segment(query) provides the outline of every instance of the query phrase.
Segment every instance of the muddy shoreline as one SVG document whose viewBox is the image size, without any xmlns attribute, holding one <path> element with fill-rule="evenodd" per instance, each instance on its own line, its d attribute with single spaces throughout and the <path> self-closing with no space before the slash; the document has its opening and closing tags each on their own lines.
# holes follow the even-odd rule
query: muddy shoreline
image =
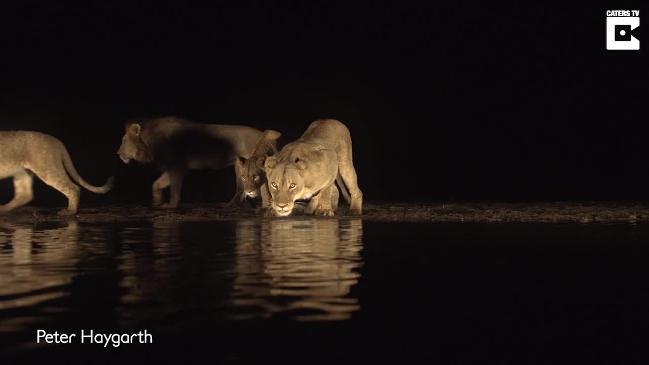
<svg viewBox="0 0 649 365">
<path fill-rule="evenodd" d="M 649 223 L 649 204 L 633 203 L 603 203 L 599 202 L 563 203 L 462 203 L 394 204 L 365 204 L 362 220 L 369 221 L 438 223 L 451 222 L 501 223 L 510 222 L 533 223 Z M 80 222 L 125 222 L 137 220 L 204 221 L 233 220 L 244 218 L 263 218 L 251 208 L 231 209 L 214 204 L 202 204 L 198 205 L 186 205 L 176 210 L 159 210 L 136 205 L 81 208 L 75 217 L 63 217 L 57 215 L 57 209 L 30 206 L 21 208 L 11 213 L 0 216 L 0 221 L 11 223 L 29 223 L 76 220 Z M 347 217 L 343 206 L 339 211 L 337 217 Z"/>
</svg>

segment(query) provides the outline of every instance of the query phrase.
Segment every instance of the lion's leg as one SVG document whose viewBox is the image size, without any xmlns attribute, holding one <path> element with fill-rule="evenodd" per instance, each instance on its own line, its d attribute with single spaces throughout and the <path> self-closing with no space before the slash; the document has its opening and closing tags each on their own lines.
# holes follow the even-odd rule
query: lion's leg
<svg viewBox="0 0 649 365">
<path fill-rule="evenodd" d="M 67 209 L 62 210 L 58 213 L 61 215 L 72 215 L 77 213 L 79 203 L 80 187 L 72 182 L 69 177 L 62 164 L 60 166 L 56 165 L 52 165 L 48 166 L 49 170 L 32 168 L 32 170 L 43 182 L 57 190 L 66 196 L 68 200 L 68 205 Z"/>
<path fill-rule="evenodd" d="M 352 159 L 352 151 L 351 142 L 338 153 L 339 167 L 339 172 L 346 186 L 341 188 L 341 189 L 346 187 L 349 191 L 351 200 L 349 213 L 352 215 L 358 215 L 362 214 L 363 195 L 362 192 L 358 186 L 357 180 L 357 176 Z"/>
<path fill-rule="evenodd" d="M 334 216 L 334 211 L 332 205 L 332 196 L 334 194 L 332 189 L 337 189 L 333 183 L 321 190 L 318 194 L 319 198 L 316 204 L 315 209 L 313 213 L 316 215 L 329 216 Z M 337 190 L 336 193 L 337 196 Z"/>
<path fill-rule="evenodd" d="M 14 192 L 14 197 L 9 203 L 0 206 L 0 213 L 8 212 L 14 209 L 24 205 L 30 202 L 33 198 L 33 191 L 32 189 L 33 179 L 30 173 L 24 170 L 22 170 L 13 176 Z"/>
<path fill-rule="evenodd" d="M 172 209 L 177 208 L 180 202 L 180 198 L 181 194 L 184 177 L 184 171 L 178 170 L 173 170 L 168 172 L 170 180 L 170 186 L 171 192 L 170 202 L 161 206 L 164 209 Z"/>
<path fill-rule="evenodd" d="M 311 198 L 305 210 L 305 214 L 309 215 L 314 214 L 316 210 L 319 206 L 319 200 L 320 202 L 322 192 L 321 192 L 316 195 L 311 197 Z"/>
<path fill-rule="evenodd" d="M 241 180 L 241 177 L 237 169 L 235 169 L 236 181 L 236 190 L 234 195 L 231 199 L 226 205 L 229 207 L 233 207 L 240 206 L 243 202 L 245 200 L 245 196 L 244 192 L 243 183 Z"/>
<path fill-rule="evenodd" d="M 272 208 L 271 201 L 272 198 L 270 192 L 269 192 L 267 184 L 264 184 L 260 187 L 261 205 L 258 209 L 257 212 L 261 212 L 266 216 L 272 216 L 274 212 Z"/>
<path fill-rule="evenodd" d="M 332 186 L 331 191 L 331 207 L 333 212 L 336 212 L 338 208 L 339 200 L 339 193 L 340 195 L 338 188 L 335 183 L 330 186 Z"/>
<path fill-rule="evenodd" d="M 163 172 L 159 178 L 153 183 L 152 188 L 152 202 L 154 207 L 157 207 L 163 204 L 163 190 L 170 186 L 170 178 L 168 172 Z"/>
<path fill-rule="evenodd" d="M 271 208 L 271 200 L 272 198 L 268 188 L 267 184 L 263 184 L 260 188 L 261 204 L 262 208 Z"/>
<path fill-rule="evenodd" d="M 273 198 L 270 194 L 270 190 L 268 190 L 268 184 L 263 184 L 259 189 L 259 195 L 261 195 L 261 205 L 258 209 L 267 217 L 271 217 L 275 215 L 275 209 L 273 209 Z"/>
</svg>

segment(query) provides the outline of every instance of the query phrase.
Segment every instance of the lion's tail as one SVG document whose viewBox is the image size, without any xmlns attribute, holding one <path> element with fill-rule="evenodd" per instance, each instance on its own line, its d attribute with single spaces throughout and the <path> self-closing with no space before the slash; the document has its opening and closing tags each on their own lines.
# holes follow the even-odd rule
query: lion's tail
<svg viewBox="0 0 649 365">
<path fill-rule="evenodd" d="M 88 190 L 95 193 L 102 194 L 106 193 L 112 189 L 114 181 L 114 177 L 110 177 L 104 185 L 100 187 L 93 186 L 86 182 L 78 173 L 66 148 L 64 147 L 62 151 L 62 160 L 65 168 L 69 176 L 75 181 L 83 187 Z"/>
<path fill-rule="evenodd" d="M 351 198 L 347 189 L 347 188 L 342 179 L 340 173 L 338 173 L 336 177 L 336 182 L 344 198 L 348 204 L 351 204 Z"/>
</svg>

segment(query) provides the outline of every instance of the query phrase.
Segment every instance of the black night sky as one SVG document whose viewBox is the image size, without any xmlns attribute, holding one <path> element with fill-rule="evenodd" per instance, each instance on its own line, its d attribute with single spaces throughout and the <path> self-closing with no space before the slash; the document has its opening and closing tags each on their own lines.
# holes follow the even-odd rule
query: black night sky
<svg viewBox="0 0 649 365">
<path fill-rule="evenodd" d="M 383 4 L 379 2 L 304 2 L 246 1 L 212 2 L 207 6 L 182 2 L 128 2 L 90 1 L 72 6 L 53 1 L 40 3 L 28 1 L 2 6 L 0 13 L 0 129 L 35 129 L 63 139 L 83 177 L 99 185 L 109 173 L 117 176 L 117 185 L 110 198 L 84 193 L 83 203 L 148 202 L 156 168 L 122 164 L 116 155 L 126 119 L 171 114 L 199 122 L 240 123 L 283 131 L 282 145 L 299 136 L 312 120 L 328 117 L 345 121 L 352 133 L 356 166 L 366 201 L 497 200 L 649 200 L 649 150 L 645 133 L 648 74 L 646 51 L 605 51 L 605 10 L 609 7 L 646 9 L 630 3 L 597 4 L 593 2 L 505 4 L 464 1 Z M 187 177 L 183 201 L 226 201 L 234 190 L 232 172 L 195 172 Z M 65 197 L 37 183 L 37 201 L 60 205 Z M 2 200 L 11 198 L 9 181 L 0 182 Z"/>
</svg>

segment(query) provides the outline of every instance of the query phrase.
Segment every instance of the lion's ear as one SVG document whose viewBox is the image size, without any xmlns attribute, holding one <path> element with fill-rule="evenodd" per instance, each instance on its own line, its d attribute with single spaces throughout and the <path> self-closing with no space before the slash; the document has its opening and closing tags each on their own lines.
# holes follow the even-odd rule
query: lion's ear
<svg viewBox="0 0 649 365">
<path fill-rule="evenodd" d="M 295 162 L 296 166 L 301 170 L 305 170 L 307 167 L 307 165 L 305 161 L 301 159 L 296 159 Z"/>
<path fill-rule="evenodd" d="M 265 130 L 263 134 L 264 136 L 263 138 L 269 141 L 275 141 L 281 137 L 281 133 L 277 131 L 269 129 L 267 130 Z"/>
<path fill-rule="evenodd" d="M 277 139 L 281 137 L 281 133 L 274 130 L 269 129 L 264 131 L 262 135 L 257 142 L 253 150 L 252 156 L 259 156 L 273 154 L 277 154 L 277 149 L 276 145 L 277 143 Z"/>
<path fill-rule="evenodd" d="M 272 169 L 276 166 L 277 162 L 277 158 L 274 156 L 270 156 L 266 158 L 264 162 L 264 167 L 266 171 L 268 171 Z"/>
<path fill-rule="evenodd" d="M 138 123 L 131 123 L 127 128 L 127 132 L 136 136 L 139 136 L 141 131 L 141 125 Z"/>
</svg>

